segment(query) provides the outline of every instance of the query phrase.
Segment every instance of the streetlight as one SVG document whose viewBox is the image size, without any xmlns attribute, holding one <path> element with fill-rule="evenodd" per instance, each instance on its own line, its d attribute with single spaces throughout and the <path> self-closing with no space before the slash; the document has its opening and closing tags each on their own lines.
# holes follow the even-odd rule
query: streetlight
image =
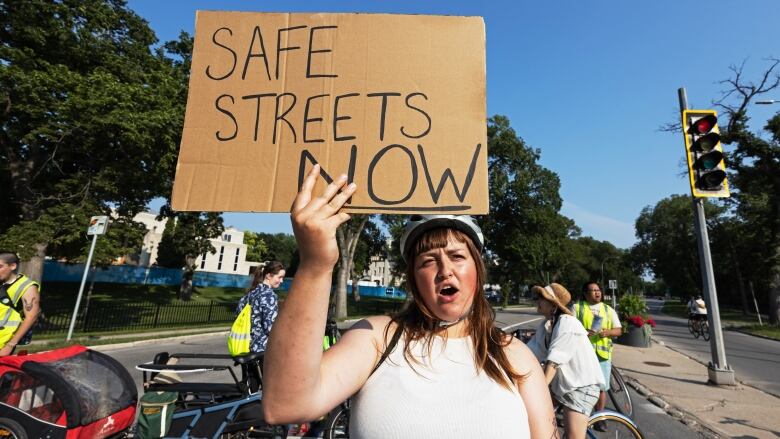
<svg viewBox="0 0 780 439">
<path fill-rule="evenodd" d="M 779 100 L 769 99 L 771 100 L 766 100 L 758 101 L 754 102 L 757 104 L 768 105 L 776 103 L 780 103 L 780 100 Z"/>
</svg>

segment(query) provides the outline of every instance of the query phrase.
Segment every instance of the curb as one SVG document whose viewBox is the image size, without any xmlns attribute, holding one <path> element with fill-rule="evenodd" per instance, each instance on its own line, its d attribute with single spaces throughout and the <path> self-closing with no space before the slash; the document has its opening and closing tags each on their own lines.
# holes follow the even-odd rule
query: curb
<svg viewBox="0 0 780 439">
<path fill-rule="evenodd" d="M 721 439 L 729 436 L 706 423 L 702 422 L 699 418 L 670 404 L 661 397 L 635 379 L 630 377 L 624 377 L 626 383 L 634 389 L 639 394 L 647 399 L 653 404 L 659 407 L 667 414 L 676 420 L 681 422 L 693 430 L 698 432 L 703 436 L 709 439 Z"/>
<path fill-rule="evenodd" d="M 204 332 L 170 337 L 152 338 L 144 340 L 139 340 L 127 342 L 86 346 L 91 349 L 100 351 L 105 350 L 110 350 L 136 346 L 160 342 L 162 340 L 168 341 L 185 340 L 196 337 L 201 337 L 205 335 L 227 335 L 230 330 L 220 330 L 212 332 Z"/>
<path fill-rule="evenodd" d="M 689 359 L 698 363 L 708 368 L 708 364 L 701 361 L 687 354 L 687 353 L 666 344 L 661 340 L 656 339 L 651 337 L 654 342 L 664 347 L 684 356 Z M 770 392 L 740 380 L 736 378 L 736 382 L 743 386 L 749 387 L 760 392 L 765 394 L 776 398 L 780 398 L 780 395 Z M 747 334 L 752 336 L 754 334 Z"/>
</svg>

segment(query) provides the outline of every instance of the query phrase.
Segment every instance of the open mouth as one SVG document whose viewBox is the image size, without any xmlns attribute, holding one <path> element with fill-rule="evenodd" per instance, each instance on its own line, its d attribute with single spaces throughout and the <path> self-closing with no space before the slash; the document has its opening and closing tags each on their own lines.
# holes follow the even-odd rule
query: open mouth
<svg viewBox="0 0 780 439">
<path fill-rule="evenodd" d="M 438 293 L 445 296 L 451 296 L 457 293 L 458 291 L 459 290 L 451 286 L 449 286 L 444 288 Z"/>
</svg>

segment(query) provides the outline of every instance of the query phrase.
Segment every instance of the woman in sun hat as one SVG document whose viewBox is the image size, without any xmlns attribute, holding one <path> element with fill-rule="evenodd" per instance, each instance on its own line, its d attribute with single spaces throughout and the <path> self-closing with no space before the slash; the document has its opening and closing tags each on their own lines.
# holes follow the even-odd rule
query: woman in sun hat
<svg viewBox="0 0 780 439">
<path fill-rule="evenodd" d="M 334 181 L 319 198 L 311 193 L 320 168 L 314 166 L 293 203 L 291 216 L 301 260 L 289 294 L 274 326 L 267 352 L 263 406 L 266 421 L 275 424 L 305 421 L 321 416 L 351 396 L 350 438 L 434 438 L 474 437 L 551 438 L 556 430 L 550 396 L 539 362 L 525 345 L 494 327 L 494 312 L 484 296 L 485 268 L 481 255 L 484 243 L 482 232 L 472 217 L 465 215 L 412 215 L 399 242 L 407 268 L 408 291 L 413 298 L 398 315 L 369 317 L 354 324 L 331 349 L 321 351 L 334 266 L 339 256 L 335 230 L 350 217 L 339 210 L 354 193 L 355 185 L 346 185 L 346 175 Z"/>
<path fill-rule="evenodd" d="M 544 374 L 555 400 L 564 406 L 564 423 L 567 438 L 585 438 L 588 418 L 599 397 L 600 390 L 605 386 L 604 378 L 586 331 L 580 321 L 575 318 L 567 306 L 571 299 L 571 295 L 567 289 L 559 284 L 553 283 L 543 287 L 534 285 L 532 293 L 537 303 L 537 312 L 546 318 L 528 344 L 540 362 L 544 363 Z"/>
</svg>

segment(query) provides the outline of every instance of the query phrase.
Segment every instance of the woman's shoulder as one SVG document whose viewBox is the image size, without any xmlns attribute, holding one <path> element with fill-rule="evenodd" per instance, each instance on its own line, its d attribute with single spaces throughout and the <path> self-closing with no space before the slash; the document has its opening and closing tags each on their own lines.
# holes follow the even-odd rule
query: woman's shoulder
<svg viewBox="0 0 780 439">
<path fill-rule="evenodd" d="M 510 343 L 504 347 L 504 351 L 506 354 L 515 371 L 522 375 L 528 374 L 534 364 L 538 364 L 538 361 L 533 353 L 526 344 L 514 337 L 511 337 Z"/>
</svg>

